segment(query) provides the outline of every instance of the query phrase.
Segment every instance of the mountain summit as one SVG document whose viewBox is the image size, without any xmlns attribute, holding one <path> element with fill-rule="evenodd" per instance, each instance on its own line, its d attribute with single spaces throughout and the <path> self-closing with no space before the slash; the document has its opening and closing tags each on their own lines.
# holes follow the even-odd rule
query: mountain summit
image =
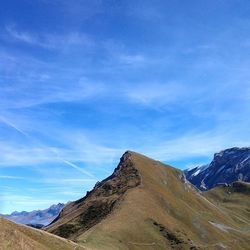
<svg viewBox="0 0 250 250">
<path fill-rule="evenodd" d="M 244 185 L 235 185 L 231 190 L 237 190 L 230 201 L 232 205 L 238 206 L 236 216 L 231 216 L 231 210 L 224 208 L 228 205 L 224 203 L 223 196 L 230 195 L 228 190 L 222 191 L 213 190 L 206 196 L 201 193 L 191 184 L 187 181 L 182 171 L 134 152 L 128 150 L 122 157 L 117 167 L 112 175 L 104 180 L 97 183 L 91 192 L 81 199 L 66 205 L 55 220 L 44 230 L 74 241 L 89 249 L 116 250 L 114 249 L 126 250 L 147 249 L 208 249 L 248 249 L 250 241 L 249 213 L 246 209 L 249 199 L 249 195 Z M 242 202 L 233 203 L 239 197 Z M 217 193 L 220 193 L 221 200 L 219 200 Z"/>
<path fill-rule="evenodd" d="M 187 179 L 198 188 L 203 191 L 208 190 L 221 184 L 229 184 L 235 181 L 239 181 L 250 182 L 250 147 L 246 147 L 242 148 L 234 147 L 235 148 L 230 148 L 222 151 L 218 153 L 214 154 L 214 158 L 210 164 L 194 168 L 190 170 L 186 170 L 185 173 Z"/>
</svg>

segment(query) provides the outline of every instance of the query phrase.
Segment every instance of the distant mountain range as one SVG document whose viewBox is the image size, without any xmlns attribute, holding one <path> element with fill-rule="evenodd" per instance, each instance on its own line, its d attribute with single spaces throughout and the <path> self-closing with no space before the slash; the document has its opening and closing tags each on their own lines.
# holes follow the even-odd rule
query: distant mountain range
<svg viewBox="0 0 250 250">
<path fill-rule="evenodd" d="M 205 191 L 215 187 L 222 184 L 229 184 L 235 181 L 239 181 L 250 182 L 250 147 L 246 147 L 242 148 L 234 147 L 235 148 L 230 148 L 214 154 L 214 158 L 213 158 L 212 162 L 206 165 L 196 167 L 190 170 L 185 170 L 184 172 L 188 180 L 200 190 Z"/>
<path fill-rule="evenodd" d="M 63 203 L 58 203 L 57 205 L 53 205 L 48 208 L 49 209 L 40 210 L 36 210 L 29 212 L 25 211 L 19 212 L 15 211 L 9 215 L 0 215 L 3 217 L 19 224 L 24 224 L 32 226 L 37 228 L 41 228 L 43 226 L 47 225 L 55 219 L 62 209 L 63 209 L 64 205 Z"/>
</svg>

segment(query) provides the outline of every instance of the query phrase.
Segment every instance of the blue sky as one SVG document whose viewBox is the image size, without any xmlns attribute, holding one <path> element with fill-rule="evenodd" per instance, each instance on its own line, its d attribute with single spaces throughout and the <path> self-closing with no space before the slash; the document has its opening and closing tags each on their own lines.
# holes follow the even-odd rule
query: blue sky
<svg viewBox="0 0 250 250">
<path fill-rule="evenodd" d="M 15 210 L 30 210 L 38 208 L 45 208 L 52 204 L 76 199 L 83 196 L 96 182 L 111 174 L 124 151 L 128 149 L 136 151 L 183 169 L 192 166 L 209 162 L 214 153 L 228 147 L 237 146 L 249 146 L 250 142 L 250 77 L 250 2 L 241 0 L 154 1 L 76 0 L 10 0 L 1 2 L 0 17 L 0 213 L 8 213 Z"/>
</svg>

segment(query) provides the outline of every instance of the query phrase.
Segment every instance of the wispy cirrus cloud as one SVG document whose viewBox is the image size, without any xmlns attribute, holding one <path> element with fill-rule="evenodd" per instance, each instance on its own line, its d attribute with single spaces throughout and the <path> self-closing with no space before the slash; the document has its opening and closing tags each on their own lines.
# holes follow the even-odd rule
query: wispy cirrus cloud
<svg viewBox="0 0 250 250">
<path fill-rule="evenodd" d="M 22 166 L 26 165 L 30 166 L 33 164 L 55 163 L 59 163 L 70 166 L 70 167 L 84 175 L 89 177 L 94 178 L 96 177 L 90 172 L 80 167 L 76 164 L 70 161 L 71 158 L 74 161 L 81 161 L 86 162 L 86 159 L 78 158 L 80 155 L 75 154 L 72 149 L 61 149 L 44 146 L 43 144 L 35 139 L 30 135 L 25 132 L 12 123 L 3 118 L 1 120 L 6 124 L 19 133 L 27 139 L 29 139 L 30 143 L 22 147 L 15 145 L 7 145 L 4 141 L 4 143 L 0 142 L 0 148 L 2 152 L 2 157 L 0 161 L 0 166 L 6 167 L 7 166 Z"/>
<path fill-rule="evenodd" d="M 24 177 L 18 176 L 4 175 L 0 175 L 0 179 L 16 180 L 23 180 L 26 178 Z"/>
<path fill-rule="evenodd" d="M 33 199 L 35 198 L 31 196 L 19 195 L 14 195 L 11 193 L 5 193 L 4 195 L 0 196 L 1 208 L 2 209 L 4 210 L 5 205 L 6 206 L 15 206 L 19 212 L 21 207 L 26 207 L 28 211 L 31 210 L 33 210 L 34 206 L 37 206 L 45 208 L 43 209 L 47 208 L 53 204 L 55 204 L 61 202 L 66 202 L 64 203 L 68 202 L 64 200 L 65 201 L 56 200 L 55 197 L 54 197 L 50 199 Z M 4 206 L 3 208 L 2 208 L 2 204 L 4 204 Z"/>
<path fill-rule="evenodd" d="M 17 132 L 26 139 L 22 140 L 22 144 L 9 142 L 7 140 L 0 143 L 1 155 L 0 165 L 3 167 L 20 166 L 30 167 L 30 166 L 38 164 L 44 164 L 55 163 L 70 167 L 84 175 L 95 178 L 93 174 L 82 167 L 78 167 L 84 163 L 84 165 L 96 165 L 100 166 L 105 165 L 113 165 L 114 161 L 117 161 L 126 148 L 121 149 L 113 147 L 104 146 L 99 143 L 89 139 L 85 133 L 81 133 L 70 131 L 54 132 L 55 137 L 61 138 L 61 142 L 67 141 L 67 147 L 54 147 L 43 145 L 43 143 L 25 132 L 16 125 L 4 119 L 3 121 L 12 129 L 17 131 Z"/>
<path fill-rule="evenodd" d="M 66 49 L 70 46 L 92 46 L 94 43 L 87 35 L 82 33 L 76 32 L 65 34 L 42 33 L 34 33 L 26 31 L 18 30 L 16 26 L 17 25 L 9 25 L 5 27 L 8 36 L 5 38 L 9 39 L 12 39 L 13 41 L 25 43 L 31 45 L 36 46 L 47 49 L 56 49 L 54 50 L 62 49 Z"/>
<path fill-rule="evenodd" d="M 150 59 L 146 58 L 145 55 L 139 54 L 120 54 L 120 56 L 119 53 L 116 55 L 118 58 L 118 60 L 122 65 L 129 66 L 139 67 L 148 63 L 149 63 Z"/>
<path fill-rule="evenodd" d="M 29 86 L 27 83 L 23 84 L 23 83 L 16 84 L 16 88 L 14 90 L 11 86 L 3 88 L 0 94 L 1 99 L 0 102 L 0 109 L 17 108 L 25 108 L 43 104 L 63 102 L 73 102 L 82 101 L 92 97 L 99 97 L 107 91 L 104 85 L 100 83 L 93 83 L 84 77 L 67 82 L 57 84 L 53 84 L 49 81 L 42 84 L 38 84 Z M 25 95 L 20 94 L 25 91 Z"/>
<path fill-rule="evenodd" d="M 245 143 L 238 140 L 233 139 L 231 134 L 229 132 L 227 133 L 224 132 L 218 133 L 218 131 L 209 131 L 205 133 L 196 133 L 198 132 L 183 135 L 174 139 L 171 139 L 166 142 L 159 143 L 154 147 L 148 150 L 145 150 L 148 155 L 151 155 L 156 158 L 163 161 L 174 161 L 184 159 L 190 159 L 194 157 L 204 157 L 211 156 L 216 152 L 220 151 L 226 147 L 232 147 L 236 145 L 244 147 Z"/>
<path fill-rule="evenodd" d="M 57 184 L 64 185 L 66 182 L 69 185 L 73 186 L 76 185 L 78 186 L 80 184 L 84 185 L 86 183 L 90 183 L 95 184 L 98 180 L 94 178 L 60 178 L 62 179 L 54 178 L 48 178 L 40 180 L 39 181 L 39 182 L 48 184 L 59 185 Z"/>
<path fill-rule="evenodd" d="M 166 162 L 183 159 L 191 159 L 195 157 L 201 157 L 212 156 L 214 152 L 219 151 L 226 147 L 235 146 L 242 146 L 246 145 L 246 140 L 250 141 L 250 137 L 247 139 L 245 135 L 238 132 L 240 127 L 233 130 L 226 126 L 204 132 L 200 131 L 195 131 L 177 136 L 173 138 L 161 135 L 156 137 L 145 131 L 144 137 L 140 139 L 136 146 L 131 145 L 130 141 L 133 136 L 127 138 L 127 142 L 123 142 L 123 147 L 117 148 L 117 142 L 113 141 L 109 141 L 110 147 L 103 145 L 98 140 L 93 142 L 93 136 L 90 140 L 84 131 L 67 131 L 55 132 L 52 134 L 63 142 L 67 141 L 67 148 L 51 147 L 39 147 L 33 143 L 20 148 L 20 145 L 11 144 L 7 142 L 0 144 L 0 148 L 2 153 L 2 157 L 0 163 L 1 166 L 31 166 L 35 164 L 44 164 L 55 163 L 63 165 L 66 164 L 84 175 L 95 179 L 95 175 L 81 167 L 82 163 L 93 166 L 104 166 L 117 164 L 120 156 L 128 149 L 140 152 L 162 161 Z M 146 136 L 150 144 L 143 144 Z"/>
<path fill-rule="evenodd" d="M 19 166 L 24 166 L 29 167 L 36 164 L 55 163 L 63 165 L 67 165 L 72 168 L 86 176 L 94 177 L 94 175 L 80 167 L 75 162 L 82 162 L 86 164 L 99 165 L 104 165 L 111 164 L 126 150 L 105 147 L 100 145 L 95 145 L 92 141 L 92 143 L 84 141 L 85 148 L 81 149 L 74 147 L 71 148 L 47 147 L 46 146 L 40 147 L 39 146 L 30 144 L 21 146 L 20 148 L 20 144 L 12 144 L 5 141 L 0 144 L 1 155 L 0 166 L 4 167 Z M 89 148 L 85 146 L 89 144 Z"/>
<path fill-rule="evenodd" d="M 189 91 L 191 91 L 183 84 L 177 83 L 166 83 L 150 82 L 152 83 L 135 84 L 133 90 L 129 89 L 127 90 L 126 94 L 129 99 L 130 100 L 136 103 L 138 103 L 144 105 L 155 106 L 155 107 L 164 105 L 169 104 L 178 104 L 180 100 L 182 100 L 187 99 L 190 95 Z"/>
</svg>

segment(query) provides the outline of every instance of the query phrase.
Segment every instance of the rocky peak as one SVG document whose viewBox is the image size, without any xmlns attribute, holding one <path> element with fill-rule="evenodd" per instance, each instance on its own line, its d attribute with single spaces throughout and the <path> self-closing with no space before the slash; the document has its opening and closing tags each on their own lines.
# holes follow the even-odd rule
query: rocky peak
<svg viewBox="0 0 250 250">
<path fill-rule="evenodd" d="M 244 147 L 242 148 L 234 147 L 218 152 L 220 153 L 215 153 L 212 162 L 205 167 L 197 167 L 191 170 L 186 170 L 185 172 L 187 179 L 201 190 L 207 190 L 217 186 L 221 184 L 225 183 L 229 184 L 235 181 L 243 181 L 247 182 L 250 181 L 250 147 Z"/>
<path fill-rule="evenodd" d="M 92 191 L 87 192 L 86 196 L 74 202 L 67 204 L 56 219 L 51 224 L 47 229 L 48 231 L 63 237 L 69 238 L 73 235 L 84 232 L 102 220 L 113 211 L 114 207 L 119 203 L 123 196 L 128 190 L 137 186 L 141 183 L 141 179 L 138 170 L 135 168 L 131 158 L 132 154 L 129 150 L 123 154 L 117 167 L 112 174 L 101 182 L 97 182 Z M 67 224 L 61 225 L 61 221 L 68 220 Z M 69 219 L 66 217 L 70 215 Z"/>
</svg>

